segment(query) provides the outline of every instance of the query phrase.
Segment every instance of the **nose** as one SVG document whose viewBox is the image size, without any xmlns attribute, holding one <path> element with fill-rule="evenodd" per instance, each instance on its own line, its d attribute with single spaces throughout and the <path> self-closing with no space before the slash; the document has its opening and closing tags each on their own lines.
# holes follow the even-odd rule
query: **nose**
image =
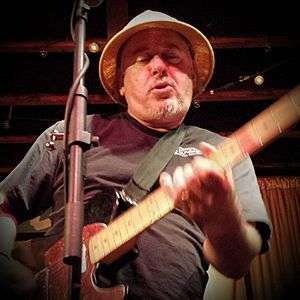
<svg viewBox="0 0 300 300">
<path fill-rule="evenodd" d="M 158 55 L 154 55 L 152 59 L 150 65 L 151 71 L 151 75 L 156 76 L 156 75 L 162 77 L 162 76 L 166 76 L 167 72 L 167 65 L 165 61 Z"/>
</svg>

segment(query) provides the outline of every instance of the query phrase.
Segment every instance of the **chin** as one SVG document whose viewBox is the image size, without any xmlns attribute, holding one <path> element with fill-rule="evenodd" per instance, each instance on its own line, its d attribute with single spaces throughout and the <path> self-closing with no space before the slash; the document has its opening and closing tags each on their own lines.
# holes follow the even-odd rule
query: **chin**
<svg viewBox="0 0 300 300">
<path fill-rule="evenodd" d="M 181 99 L 177 99 L 171 98 L 164 102 L 163 109 L 164 113 L 167 115 L 186 114 L 188 108 L 184 101 Z"/>
</svg>

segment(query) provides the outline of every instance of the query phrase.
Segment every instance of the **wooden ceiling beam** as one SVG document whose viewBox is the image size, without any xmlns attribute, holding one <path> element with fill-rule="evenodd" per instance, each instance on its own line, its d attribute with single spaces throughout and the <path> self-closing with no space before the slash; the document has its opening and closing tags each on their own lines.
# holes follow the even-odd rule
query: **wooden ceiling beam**
<svg viewBox="0 0 300 300">
<path fill-rule="evenodd" d="M 124 27 L 128 21 L 128 1 L 126 0 L 110 0 L 106 2 L 107 28 L 107 36 L 109 37 L 113 36 L 113 35 Z"/>
<path fill-rule="evenodd" d="M 38 136 L 39 135 L 17 135 L 1 136 L 0 134 L 0 144 L 31 144 L 35 141 Z M 281 138 L 300 139 L 300 131 L 298 130 L 292 130 L 292 129 L 278 137 Z M 232 132 L 220 132 L 218 133 L 224 136 L 228 136 L 232 134 Z"/>
<path fill-rule="evenodd" d="M 296 38 L 284 36 L 260 36 L 252 37 L 254 36 L 248 37 L 247 36 L 241 37 L 225 37 L 218 36 L 220 37 L 210 37 L 209 39 L 213 47 L 217 49 L 234 48 L 279 48 L 281 47 L 296 48 L 300 47 L 300 40 Z"/>
<path fill-rule="evenodd" d="M 253 89 L 249 90 L 232 90 L 218 91 L 211 93 L 208 91 L 204 92 L 199 99 L 199 102 L 209 102 L 232 101 L 250 101 L 271 100 L 275 100 L 285 94 L 289 90 L 281 89 L 276 89 L 256 90 Z M 20 105 L 21 106 L 60 105 L 66 105 L 67 95 L 59 94 L 15 94 L 8 94 L 6 95 L 0 95 L 0 106 Z M 90 94 L 88 103 L 94 105 L 101 104 L 113 104 L 112 100 L 107 95 Z"/>
<path fill-rule="evenodd" d="M 300 48 L 300 43 L 299 39 L 293 37 L 289 38 L 285 36 L 274 36 L 270 37 L 267 36 L 263 37 L 210 37 L 209 39 L 214 49 L 246 48 L 276 48 L 280 47 L 291 48 Z M 51 52 L 74 52 L 74 43 L 70 40 L 58 41 L 40 41 L 8 42 L 2 42 L 0 45 L 0 53 L 20 53 Z M 126 11 L 121 10 L 122 14 L 116 18 L 110 18 L 110 20 L 116 19 L 108 23 L 108 34 L 111 35 L 122 27 L 127 15 Z M 102 50 L 107 41 L 106 39 L 99 39 L 95 38 L 86 40 L 86 51 L 88 51 L 90 43 L 97 43 L 99 47 L 99 51 L 103 51 Z M 109 13 L 113 14 L 116 11 L 116 7 L 111 7 Z"/>
<path fill-rule="evenodd" d="M 262 176 L 283 174 L 294 175 L 292 174 L 299 176 L 300 174 L 300 163 L 264 163 L 264 164 L 253 162 L 254 166 L 255 169 L 258 177 Z M 4 178 L 6 176 L 15 168 L 15 164 L 11 166 L 0 166 L 0 176 Z"/>
</svg>

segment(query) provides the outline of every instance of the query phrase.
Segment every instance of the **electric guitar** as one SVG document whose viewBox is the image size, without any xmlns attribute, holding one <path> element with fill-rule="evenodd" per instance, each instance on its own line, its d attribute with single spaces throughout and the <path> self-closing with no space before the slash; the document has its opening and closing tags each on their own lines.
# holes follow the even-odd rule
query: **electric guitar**
<svg viewBox="0 0 300 300">
<path fill-rule="evenodd" d="M 97 270 L 101 270 L 101 265 L 110 266 L 121 260 L 134 247 L 137 236 L 150 226 L 174 209 L 173 200 L 159 187 L 136 205 L 129 208 L 107 225 L 95 223 L 84 226 L 83 233 L 82 265 L 81 270 L 81 299 L 113 300 L 125 298 L 127 293 L 127 287 L 121 284 L 109 285 L 106 278 L 101 283 L 96 277 L 100 277 Z M 283 96 L 262 112 L 243 126 L 217 147 L 217 151 L 209 157 L 223 167 L 234 166 L 249 154 L 254 154 L 300 120 L 300 84 Z M 63 262 L 63 239 L 56 241 L 45 253 L 44 258 L 45 268 L 36 275 L 43 281 L 43 299 L 59 300 L 67 298 L 67 289 L 68 267 Z M 109 279 L 109 283 L 114 283 Z"/>
</svg>

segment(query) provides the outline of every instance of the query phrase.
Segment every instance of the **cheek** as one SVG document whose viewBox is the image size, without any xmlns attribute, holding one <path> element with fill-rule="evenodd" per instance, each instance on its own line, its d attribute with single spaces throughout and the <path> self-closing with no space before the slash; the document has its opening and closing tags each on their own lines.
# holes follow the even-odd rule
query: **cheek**
<svg viewBox="0 0 300 300">
<path fill-rule="evenodd" d="M 187 91 L 190 89 L 193 89 L 193 80 L 192 75 L 188 74 L 189 73 L 178 72 L 178 70 L 170 70 L 170 75 L 176 82 L 179 89 L 186 92 Z"/>
<path fill-rule="evenodd" d="M 186 67 L 182 69 L 174 67 L 170 67 L 168 73 L 169 71 L 169 75 L 177 81 L 183 83 L 184 81 L 188 82 L 191 81 L 193 82 L 194 75 L 193 68 L 191 65 L 190 67 Z"/>
<path fill-rule="evenodd" d="M 130 73 L 126 74 L 125 73 L 124 82 L 125 95 L 140 95 L 145 93 L 146 89 L 145 87 L 147 78 L 143 75 L 142 74 L 138 74 L 135 72 L 128 72 Z"/>
</svg>

